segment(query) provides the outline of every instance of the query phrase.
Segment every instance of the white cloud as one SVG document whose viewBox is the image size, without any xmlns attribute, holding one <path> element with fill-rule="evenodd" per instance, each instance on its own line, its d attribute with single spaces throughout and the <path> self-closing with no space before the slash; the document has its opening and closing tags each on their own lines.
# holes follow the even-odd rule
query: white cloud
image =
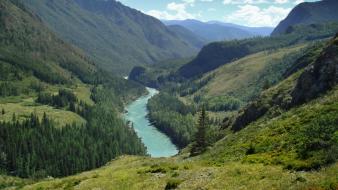
<svg viewBox="0 0 338 190">
<path fill-rule="evenodd" d="M 291 8 L 283 8 L 274 6 L 270 6 L 267 8 L 263 8 L 263 9 L 257 6 L 251 5 L 240 5 L 238 10 L 228 16 L 225 17 L 225 21 L 229 22 L 238 23 L 243 23 L 243 21 L 246 21 L 247 25 L 252 26 L 276 26 L 280 21 L 286 17 L 291 10 Z"/>
<path fill-rule="evenodd" d="M 180 3 L 172 2 L 168 4 L 165 11 L 153 10 L 152 10 L 145 12 L 147 14 L 155 17 L 159 19 L 170 20 L 177 20 L 192 19 L 196 18 L 196 15 L 190 13 L 186 10 L 187 6 L 193 6 L 195 0 L 183 0 L 183 3 Z"/>
<path fill-rule="evenodd" d="M 275 0 L 275 3 L 279 4 L 283 4 L 288 3 L 288 0 Z"/>
</svg>

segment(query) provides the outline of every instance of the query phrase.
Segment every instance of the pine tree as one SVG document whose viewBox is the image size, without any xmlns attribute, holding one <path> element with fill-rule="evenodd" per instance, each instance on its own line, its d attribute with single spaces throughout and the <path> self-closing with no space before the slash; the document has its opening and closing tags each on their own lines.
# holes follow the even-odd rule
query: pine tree
<svg viewBox="0 0 338 190">
<path fill-rule="evenodd" d="M 191 154 L 192 156 L 197 155 L 205 151 L 205 150 L 207 146 L 206 136 L 206 132 L 208 120 L 205 108 L 205 106 L 202 106 L 202 110 L 201 110 L 198 122 L 198 126 L 196 135 L 195 136 L 195 141 L 193 146 L 191 150 Z"/>
<path fill-rule="evenodd" d="M 2 115 L 6 114 L 5 113 L 5 111 L 3 107 L 2 109 Z"/>
<path fill-rule="evenodd" d="M 74 102 L 70 102 L 69 108 L 71 112 L 76 112 L 75 102 L 74 104 Z"/>
<path fill-rule="evenodd" d="M 15 113 L 13 113 L 12 117 L 12 121 L 13 123 L 17 121 Z"/>
</svg>

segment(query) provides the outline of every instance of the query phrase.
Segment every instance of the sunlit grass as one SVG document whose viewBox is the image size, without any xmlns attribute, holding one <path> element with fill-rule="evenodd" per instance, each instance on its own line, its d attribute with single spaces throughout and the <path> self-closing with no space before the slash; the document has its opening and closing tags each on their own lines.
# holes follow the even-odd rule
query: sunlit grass
<svg viewBox="0 0 338 190">
<path fill-rule="evenodd" d="M 307 44 L 302 44 L 291 47 L 279 49 L 275 51 L 265 51 L 250 55 L 225 65 L 214 71 L 204 76 L 205 78 L 210 75 L 214 75 L 214 78 L 204 87 L 198 91 L 195 95 L 200 95 L 205 98 L 212 97 L 222 96 L 227 95 L 240 95 L 240 97 L 236 96 L 236 98 L 244 97 L 248 94 L 253 92 L 250 92 L 252 86 L 257 85 L 257 82 L 260 71 L 261 72 L 271 63 L 281 59 L 286 55 L 291 53 L 296 52 L 307 46 Z"/>
<path fill-rule="evenodd" d="M 37 104 L 34 102 L 34 98 L 32 97 L 24 99 L 20 99 L 20 97 L 12 97 L 8 99 L 10 103 L 0 103 L 0 112 L 4 108 L 5 114 L 0 113 L 0 121 L 12 121 L 13 115 L 15 113 L 16 118 L 22 121 L 30 117 L 31 113 L 34 113 L 41 118 L 45 112 L 57 125 L 61 127 L 67 124 L 77 123 L 77 124 L 81 125 L 86 123 L 85 119 L 78 115 L 72 112 L 61 109 L 57 109 L 50 106 Z"/>
<path fill-rule="evenodd" d="M 285 170 L 278 166 L 265 166 L 262 164 L 251 164 L 235 162 L 229 162 L 219 166 L 207 165 L 198 161 L 186 160 L 179 158 L 171 158 L 167 159 L 163 158 L 158 159 L 130 156 L 124 156 L 99 169 L 77 175 L 59 179 L 46 180 L 30 186 L 26 186 L 24 189 L 84 189 L 114 189 L 118 190 L 149 189 L 164 189 L 169 181 L 178 181 L 178 189 L 231 189 L 229 190 L 245 189 L 307 189 L 311 188 L 316 189 L 328 189 L 337 185 L 337 179 L 334 174 L 338 171 L 338 164 L 334 165 L 315 172 L 293 172 Z"/>
</svg>

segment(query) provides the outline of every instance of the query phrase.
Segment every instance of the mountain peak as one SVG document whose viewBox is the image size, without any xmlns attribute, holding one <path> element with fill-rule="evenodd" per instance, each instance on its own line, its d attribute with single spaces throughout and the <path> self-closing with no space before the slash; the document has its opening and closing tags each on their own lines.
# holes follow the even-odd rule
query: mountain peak
<svg viewBox="0 0 338 190">
<path fill-rule="evenodd" d="M 336 10 L 338 10 L 338 1 L 334 0 L 321 0 L 323 1 L 315 2 L 305 2 L 298 5 L 294 8 L 284 20 L 280 22 L 273 32 L 272 35 L 277 35 L 285 33 L 290 26 L 295 25 L 301 24 L 305 25 L 317 23 L 328 22 L 338 21 L 338 15 Z"/>
</svg>

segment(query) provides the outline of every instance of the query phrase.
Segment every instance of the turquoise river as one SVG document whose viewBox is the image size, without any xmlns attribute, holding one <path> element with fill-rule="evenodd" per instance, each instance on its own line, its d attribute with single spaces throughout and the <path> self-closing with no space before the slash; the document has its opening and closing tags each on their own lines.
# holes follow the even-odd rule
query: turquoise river
<svg viewBox="0 0 338 190">
<path fill-rule="evenodd" d="M 147 106 L 148 100 L 159 92 L 155 89 L 151 88 L 147 88 L 148 94 L 139 98 L 126 107 L 126 114 L 125 112 L 124 117 L 127 121 L 131 122 L 134 129 L 139 137 L 140 137 L 147 148 L 148 154 L 152 157 L 167 157 L 175 155 L 178 153 L 178 149 L 171 141 L 168 136 L 159 131 L 157 128 L 152 125 L 147 117 L 148 113 Z"/>
</svg>

